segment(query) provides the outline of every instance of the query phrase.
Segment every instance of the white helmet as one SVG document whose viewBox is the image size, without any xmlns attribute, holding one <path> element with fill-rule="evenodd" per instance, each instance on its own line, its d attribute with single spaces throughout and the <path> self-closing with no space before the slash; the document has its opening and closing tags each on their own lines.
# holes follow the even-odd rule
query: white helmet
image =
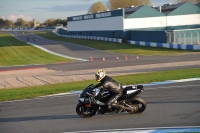
<svg viewBox="0 0 200 133">
<path fill-rule="evenodd" d="M 98 70 L 95 75 L 96 81 L 100 82 L 106 75 L 105 71 L 101 69 L 102 70 Z"/>
</svg>

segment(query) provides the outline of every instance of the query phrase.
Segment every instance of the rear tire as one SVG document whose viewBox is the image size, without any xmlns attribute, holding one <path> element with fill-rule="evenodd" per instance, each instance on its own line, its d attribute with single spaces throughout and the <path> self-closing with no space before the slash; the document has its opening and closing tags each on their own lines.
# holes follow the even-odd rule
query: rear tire
<svg viewBox="0 0 200 133">
<path fill-rule="evenodd" d="M 130 102 L 128 104 L 133 107 L 133 110 L 129 111 L 127 111 L 131 114 L 141 113 L 145 110 L 147 105 L 146 104 L 146 103 L 141 97 L 137 96 L 130 98 Z"/>
<path fill-rule="evenodd" d="M 76 112 L 80 117 L 85 118 L 91 117 L 95 115 L 97 111 L 93 109 L 90 107 L 86 107 L 85 104 L 81 103 L 78 103 L 76 107 Z"/>
</svg>

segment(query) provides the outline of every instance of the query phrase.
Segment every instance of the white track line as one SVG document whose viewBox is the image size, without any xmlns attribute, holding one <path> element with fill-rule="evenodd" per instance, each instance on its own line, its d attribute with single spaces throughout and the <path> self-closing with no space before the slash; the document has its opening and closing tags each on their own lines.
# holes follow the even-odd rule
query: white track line
<svg viewBox="0 0 200 133">
<path fill-rule="evenodd" d="M 187 126 L 182 126 L 180 127 L 158 127 L 142 128 L 135 128 L 119 129 L 115 129 L 101 130 L 97 130 L 83 131 L 67 132 L 60 132 L 63 133 L 161 133 L 162 131 L 162 133 L 166 132 L 164 133 L 171 132 L 200 132 L 200 126 L 189 126 L 191 127 Z"/>
<path fill-rule="evenodd" d="M 42 50 L 51 54 L 56 55 L 62 57 L 71 59 L 75 60 L 84 61 L 89 61 L 89 60 L 78 58 L 73 57 L 64 55 L 51 51 L 40 46 L 32 43 L 27 42 L 27 44 L 29 44 Z"/>
<path fill-rule="evenodd" d="M 62 57 L 75 60 L 84 61 L 89 61 L 89 60 L 78 58 L 73 57 L 64 55 L 51 51 L 40 46 L 32 43 L 26 42 L 28 44 L 38 48 L 42 50 L 51 54 L 52 54 Z M 15 36 L 11 34 L 13 37 L 20 41 L 21 41 L 21 40 L 16 37 Z M 22 41 L 22 42 L 23 42 L 24 41 Z"/>
<path fill-rule="evenodd" d="M 39 99 L 43 99 L 49 97 L 62 97 L 68 95 L 70 96 L 71 94 L 71 96 L 80 94 L 82 92 L 81 90 L 79 91 L 73 91 L 65 93 L 54 94 L 45 96 L 41 96 L 36 98 L 30 99 L 17 100 L 9 101 L 0 102 L 0 103 L 15 102 L 25 101 Z M 161 87 L 147 88 L 146 90 L 160 89 L 164 88 L 162 89 L 166 88 L 170 88 L 174 87 L 176 88 L 180 87 L 178 88 L 189 87 L 193 87 L 200 86 L 200 85 L 186 85 L 184 86 L 175 86 L 165 87 Z M 166 84 L 168 84 L 182 82 L 195 81 L 200 80 L 200 78 L 192 78 L 188 79 L 174 80 L 170 80 L 174 82 L 166 82 Z M 155 82 L 152 83 L 154 84 L 152 85 L 162 85 L 158 83 L 160 83 L 161 82 L 156 82 L 158 84 L 155 84 Z M 146 86 L 150 86 L 148 87 L 153 86 L 150 84 L 146 84 Z M 130 86 L 132 85 L 127 85 Z M 125 87 L 124 85 L 123 87 Z"/>
</svg>

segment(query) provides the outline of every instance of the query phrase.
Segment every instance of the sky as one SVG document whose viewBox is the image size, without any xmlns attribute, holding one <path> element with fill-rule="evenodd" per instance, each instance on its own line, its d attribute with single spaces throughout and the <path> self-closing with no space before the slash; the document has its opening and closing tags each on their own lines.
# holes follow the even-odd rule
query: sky
<svg viewBox="0 0 200 133">
<path fill-rule="evenodd" d="M 18 19 L 16 18 L 22 18 L 27 21 L 31 21 L 35 18 L 37 22 L 42 23 L 46 20 L 51 18 L 58 19 L 67 19 L 67 17 L 68 17 L 87 14 L 87 12 L 91 5 L 96 2 L 101 1 L 106 7 L 108 0 L 0 0 L 0 18 L 11 20 L 14 22 Z M 174 3 L 176 1 L 174 0 L 150 0 L 153 6 L 160 6 L 164 4 L 170 3 Z"/>
</svg>

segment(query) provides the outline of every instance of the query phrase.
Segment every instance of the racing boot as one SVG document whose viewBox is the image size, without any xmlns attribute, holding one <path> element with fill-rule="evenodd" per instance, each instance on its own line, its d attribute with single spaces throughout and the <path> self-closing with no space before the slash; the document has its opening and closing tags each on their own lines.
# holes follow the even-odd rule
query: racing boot
<svg viewBox="0 0 200 133">
<path fill-rule="evenodd" d="M 107 112 L 112 114 L 113 113 L 114 113 L 112 108 L 113 107 L 109 105 L 108 108 Z"/>
</svg>

